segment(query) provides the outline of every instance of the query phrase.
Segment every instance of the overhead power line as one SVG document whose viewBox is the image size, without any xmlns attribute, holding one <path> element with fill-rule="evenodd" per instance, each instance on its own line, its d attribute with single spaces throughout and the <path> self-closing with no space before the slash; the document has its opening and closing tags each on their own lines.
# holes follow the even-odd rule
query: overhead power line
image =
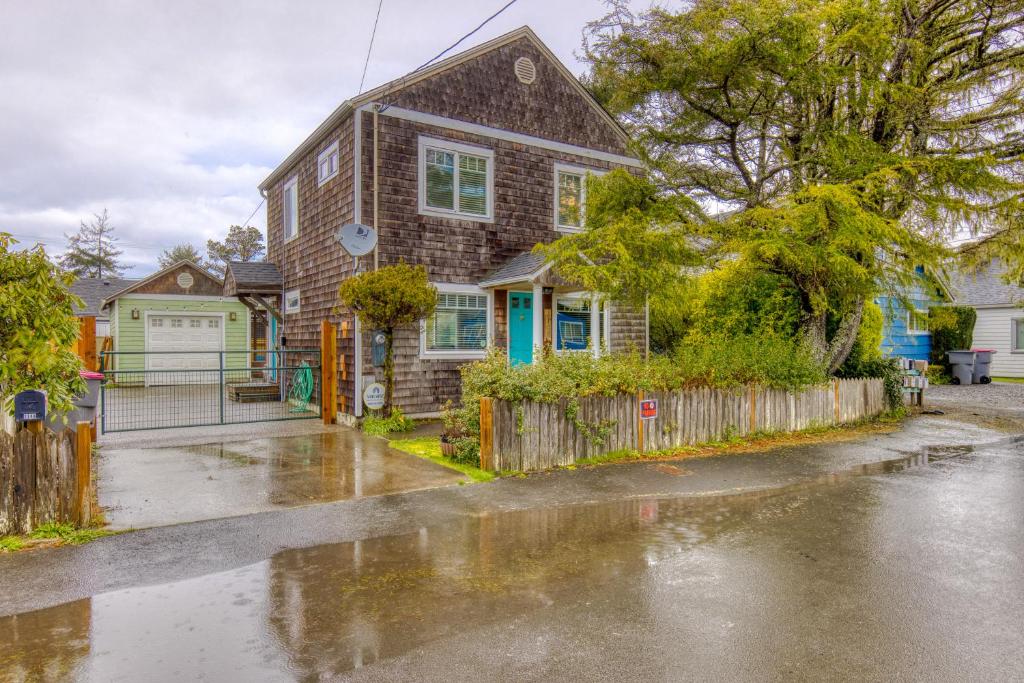
<svg viewBox="0 0 1024 683">
<path fill-rule="evenodd" d="M 518 1 L 516 0 L 510 0 L 500 9 L 486 19 L 471 31 L 460 38 L 454 43 L 431 59 L 415 69 L 413 73 L 417 72 L 430 65 L 455 48 L 482 28 L 492 20 L 501 14 Z"/>
<path fill-rule="evenodd" d="M 360 82 L 358 94 L 362 94 L 369 63 L 374 43 L 377 28 L 381 11 L 383 0 L 379 0 L 377 11 L 371 34 L 371 38 L 369 44 Z"/>
</svg>

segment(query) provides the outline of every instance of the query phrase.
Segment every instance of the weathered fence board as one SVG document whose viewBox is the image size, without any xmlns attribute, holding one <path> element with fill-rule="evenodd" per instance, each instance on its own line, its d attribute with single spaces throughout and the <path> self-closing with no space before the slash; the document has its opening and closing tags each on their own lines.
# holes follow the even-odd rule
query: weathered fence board
<svg viewBox="0 0 1024 683">
<path fill-rule="evenodd" d="M 734 436 L 799 430 L 855 421 L 880 414 L 886 407 L 881 379 L 863 380 L 837 380 L 826 386 L 814 387 L 798 392 L 751 387 L 728 390 L 701 388 L 668 392 L 653 392 L 642 397 L 659 401 L 659 414 L 655 420 L 639 420 L 639 396 L 624 394 L 612 397 L 590 396 L 577 400 L 575 420 L 569 413 L 570 403 L 566 398 L 554 403 L 523 402 L 519 404 L 494 399 L 490 407 L 493 424 L 493 453 L 488 455 L 492 469 L 530 471 L 571 464 L 579 460 L 627 449 L 659 450 L 718 441 Z"/>
<path fill-rule="evenodd" d="M 88 424 L 82 423 L 85 432 L 84 467 L 79 464 L 75 431 L 52 432 L 47 430 L 37 433 L 24 429 L 12 436 L 0 431 L 0 535 L 29 533 L 35 527 L 48 522 L 64 522 L 82 524 L 89 521 L 89 500 L 91 496 L 88 463 Z"/>
</svg>

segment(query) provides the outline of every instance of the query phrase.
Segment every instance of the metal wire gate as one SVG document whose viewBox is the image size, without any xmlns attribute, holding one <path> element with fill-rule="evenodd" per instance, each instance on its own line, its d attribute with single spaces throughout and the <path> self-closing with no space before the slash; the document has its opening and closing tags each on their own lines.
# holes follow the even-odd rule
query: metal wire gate
<svg viewBox="0 0 1024 683">
<path fill-rule="evenodd" d="M 101 386 L 100 429 L 104 433 L 151 429 L 191 427 L 282 420 L 318 418 L 320 414 L 321 362 L 320 349 L 289 349 L 268 351 L 102 352 L 100 366 L 105 378 Z"/>
</svg>

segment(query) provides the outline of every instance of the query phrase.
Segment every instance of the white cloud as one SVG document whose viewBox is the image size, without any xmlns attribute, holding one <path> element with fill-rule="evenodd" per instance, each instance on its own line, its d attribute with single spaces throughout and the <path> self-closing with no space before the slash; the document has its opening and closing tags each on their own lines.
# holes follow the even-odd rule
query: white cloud
<svg viewBox="0 0 1024 683">
<path fill-rule="evenodd" d="M 56 254 L 63 248 L 63 233 L 75 231 L 80 221 L 107 207 L 135 276 L 151 272 L 161 249 L 184 241 L 203 247 L 207 238 L 222 236 L 228 225 L 244 221 L 261 200 L 255 185 L 339 104 L 357 90 L 376 3 L 331 0 L 232 2 L 119 2 L 115 0 L 63 3 L 42 0 L 4 7 L 4 37 L 0 49 L 0 228 L 30 241 L 42 241 Z M 385 0 L 366 84 L 368 89 L 418 67 L 500 6 L 497 2 Z M 574 71 L 582 71 L 573 58 L 584 23 L 604 12 L 601 0 L 568 3 L 522 0 L 464 44 L 459 50 L 528 23 Z M 261 209 L 251 223 L 264 229 L 265 214 Z"/>
</svg>

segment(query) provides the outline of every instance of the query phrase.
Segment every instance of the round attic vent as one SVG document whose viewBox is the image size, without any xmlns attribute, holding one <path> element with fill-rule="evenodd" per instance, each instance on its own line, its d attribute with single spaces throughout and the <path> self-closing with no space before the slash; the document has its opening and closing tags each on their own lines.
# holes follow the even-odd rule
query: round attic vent
<svg viewBox="0 0 1024 683">
<path fill-rule="evenodd" d="M 194 283 L 194 278 L 190 273 L 184 272 L 177 275 L 177 284 L 183 289 L 188 289 L 192 287 Z"/>
<path fill-rule="evenodd" d="M 527 57 L 521 57 L 514 62 L 514 72 L 519 81 L 528 85 L 533 83 L 536 77 L 536 70 L 533 61 Z"/>
</svg>

